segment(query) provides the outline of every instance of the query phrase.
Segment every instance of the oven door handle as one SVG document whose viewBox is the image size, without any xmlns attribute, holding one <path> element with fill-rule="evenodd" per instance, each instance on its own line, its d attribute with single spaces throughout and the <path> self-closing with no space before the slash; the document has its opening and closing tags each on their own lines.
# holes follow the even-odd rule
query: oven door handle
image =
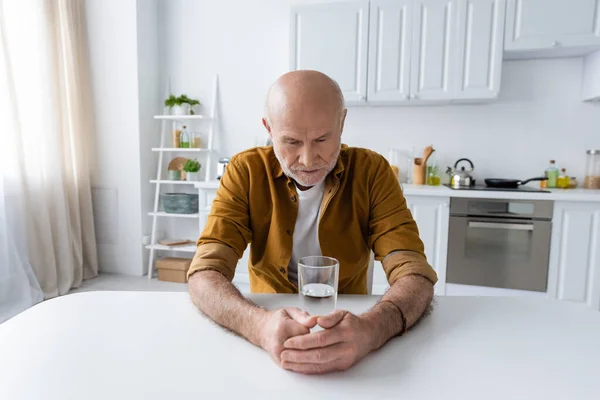
<svg viewBox="0 0 600 400">
<path fill-rule="evenodd" d="M 514 230 L 531 231 L 535 230 L 533 224 L 511 223 L 488 222 L 474 221 L 468 221 L 468 227 L 471 228 L 497 229 L 510 230 Z"/>
</svg>

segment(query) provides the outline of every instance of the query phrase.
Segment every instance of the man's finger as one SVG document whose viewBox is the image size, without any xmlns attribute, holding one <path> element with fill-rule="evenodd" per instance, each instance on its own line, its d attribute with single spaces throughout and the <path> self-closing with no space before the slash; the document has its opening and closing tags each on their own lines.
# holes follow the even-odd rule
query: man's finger
<svg viewBox="0 0 600 400">
<path fill-rule="evenodd" d="M 317 316 L 311 316 L 306 312 L 297 308 L 289 308 L 285 310 L 292 319 L 310 329 L 317 325 Z"/>
<path fill-rule="evenodd" d="M 347 313 L 347 311 L 343 310 L 336 310 L 331 313 L 324 316 L 318 316 L 317 322 L 319 326 L 325 329 L 329 329 L 340 323 Z"/>
<path fill-rule="evenodd" d="M 327 347 L 343 341 L 342 333 L 337 329 L 330 329 L 328 330 L 324 330 L 290 338 L 284 342 L 284 348 L 289 349 L 303 350 Z"/>
<path fill-rule="evenodd" d="M 339 360 L 338 360 L 323 364 L 299 363 L 296 363 L 288 361 L 281 361 L 281 367 L 288 370 L 305 374 L 322 374 L 330 372 L 337 371 L 342 369 Z"/>
<path fill-rule="evenodd" d="M 312 349 L 308 350 L 299 350 L 287 349 L 282 352 L 280 356 L 282 361 L 287 361 L 295 363 L 314 363 L 325 364 L 336 360 L 343 357 L 346 351 L 346 347 L 343 343 L 339 343 L 323 348 Z"/>
</svg>

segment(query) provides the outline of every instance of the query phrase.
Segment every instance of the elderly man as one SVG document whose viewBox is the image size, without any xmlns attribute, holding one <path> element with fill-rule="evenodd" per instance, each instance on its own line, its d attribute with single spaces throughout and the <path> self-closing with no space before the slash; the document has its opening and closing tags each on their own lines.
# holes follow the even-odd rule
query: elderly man
<svg viewBox="0 0 600 400">
<path fill-rule="evenodd" d="M 204 231 L 198 241 L 197 251 L 188 274 L 191 297 L 196 306 L 217 323 L 263 348 L 283 368 L 303 373 L 323 373 L 348 368 L 395 336 L 402 334 L 422 316 L 432 300 L 436 274 L 426 261 L 423 245 L 394 173 L 383 156 L 369 150 L 341 145 L 341 139 L 346 113 L 342 93 L 337 83 L 322 73 L 314 71 L 294 71 L 281 76 L 269 90 L 263 123 L 273 142 L 273 146 L 249 149 L 233 157 L 222 179 Z M 321 255 L 334 257 L 340 261 L 339 293 L 366 294 L 368 265 L 371 250 L 383 265 L 391 288 L 370 311 L 357 316 L 341 309 L 325 316 L 312 316 L 296 308 L 265 310 L 245 299 L 231 282 L 238 261 L 251 242 L 249 270 L 251 292 L 268 293 L 297 293 L 297 261 L 304 256 Z M 317 324 L 325 329 L 311 333 L 310 329 Z"/>
</svg>

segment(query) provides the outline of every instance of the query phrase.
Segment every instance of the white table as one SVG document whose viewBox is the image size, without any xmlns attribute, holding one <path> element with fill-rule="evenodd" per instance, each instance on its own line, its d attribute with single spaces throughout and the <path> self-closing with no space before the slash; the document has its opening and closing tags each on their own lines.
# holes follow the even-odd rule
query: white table
<svg viewBox="0 0 600 400">
<path fill-rule="evenodd" d="M 132 292 L 92 292 L 65 296 L 39 304 L 0 326 L 0 399 L 202 399 L 241 398 L 278 399 L 518 399 L 600 399 L 600 313 L 581 305 L 536 298 L 480 298 L 440 297 L 435 312 L 404 337 L 395 339 L 348 371 L 322 376 L 305 376 L 279 369 L 262 350 L 231 334 L 225 333 L 195 310 L 186 293 Z M 337 307 L 359 312 L 374 304 L 378 298 L 369 296 L 340 296 Z M 297 298 L 292 295 L 253 295 L 252 300 L 267 307 L 295 305 Z"/>
</svg>

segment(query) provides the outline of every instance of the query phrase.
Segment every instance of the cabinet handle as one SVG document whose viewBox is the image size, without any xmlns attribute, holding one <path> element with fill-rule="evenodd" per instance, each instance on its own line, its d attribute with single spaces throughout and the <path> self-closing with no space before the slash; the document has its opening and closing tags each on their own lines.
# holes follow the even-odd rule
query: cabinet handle
<svg viewBox="0 0 600 400">
<path fill-rule="evenodd" d="M 552 47 L 559 47 L 560 45 L 561 44 L 557 41 L 553 41 L 552 43 Z"/>
<path fill-rule="evenodd" d="M 413 99 L 419 99 L 419 95 L 418 94 L 414 94 L 413 97 Z"/>
<path fill-rule="evenodd" d="M 365 100 L 365 96 L 361 95 L 358 96 L 359 100 Z"/>
</svg>

